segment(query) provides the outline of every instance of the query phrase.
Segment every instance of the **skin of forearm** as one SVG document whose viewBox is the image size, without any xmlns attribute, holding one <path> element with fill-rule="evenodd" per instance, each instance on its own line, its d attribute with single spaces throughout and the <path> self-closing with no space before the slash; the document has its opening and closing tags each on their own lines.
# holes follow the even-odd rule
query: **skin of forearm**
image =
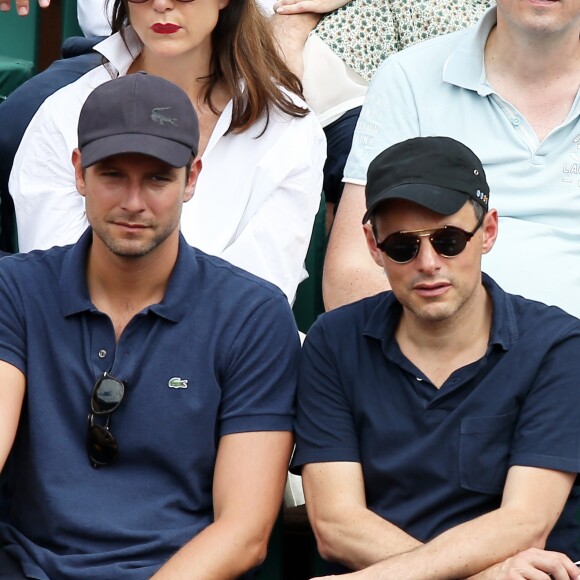
<svg viewBox="0 0 580 580">
<path fill-rule="evenodd" d="M 301 79 L 304 71 L 303 55 L 304 46 L 309 34 L 315 27 L 321 17 L 321 14 L 309 13 L 304 14 L 286 15 L 274 14 L 271 18 L 271 22 L 273 33 L 278 45 L 281 54 L 289 68 Z"/>
<path fill-rule="evenodd" d="M 468 578 L 482 572 L 477 578 L 481 580 L 489 577 L 488 569 L 518 552 L 531 547 L 543 548 L 550 528 L 543 519 L 536 516 L 532 510 L 501 508 L 451 529 L 418 548 L 385 561 L 377 566 L 373 578 L 380 580 L 393 579 L 405 569 L 404 576 L 407 580 L 447 580 L 457 578 Z"/>
<path fill-rule="evenodd" d="M 212 580 L 232 580 L 261 563 L 265 559 L 270 530 L 249 530 L 244 526 L 242 521 L 237 522 L 218 520 L 201 532 L 172 556 L 152 578 L 152 580 Z M 251 522 L 253 517 L 249 513 L 246 521 Z"/>
<path fill-rule="evenodd" d="M 348 508 L 340 508 L 334 512 L 334 516 L 318 517 L 312 514 L 311 519 L 317 540 L 319 552 L 324 559 L 337 562 L 353 570 L 359 570 L 398 554 L 412 550 L 423 544 L 396 526 L 364 507 L 355 506 Z"/>
<path fill-rule="evenodd" d="M 389 289 L 390 285 L 384 271 L 372 259 L 367 246 L 361 220 L 365 210 L 364 187 L 346 183 L 329 238 L 324 264 L 322 288 L 324 304 L 327 311 Z"/>
</svg>

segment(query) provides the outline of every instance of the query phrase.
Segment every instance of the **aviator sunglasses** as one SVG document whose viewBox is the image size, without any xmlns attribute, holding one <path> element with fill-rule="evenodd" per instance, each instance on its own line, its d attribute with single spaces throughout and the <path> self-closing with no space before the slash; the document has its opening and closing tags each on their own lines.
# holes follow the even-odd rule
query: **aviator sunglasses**
<svg viewBox="0 0 580 580">
<path fill-rule="evenodd" d="M 91 412 L 88 418 L 88 428 L 87 449 L 89 458 L 93 467 L 107 466 L 118 458 L 118 445 L 116 440 L 109 429 L 110 416 L 119 406 L 123 399 L 125 391 L 125 383 L 105 372 L 94 385 L 91 396 Z M 95 422 L 95 416 L 106 416 L 105 426 Z"/>
<path fill-rule="evenodd" d="M 417 257 L 420 247 L 421 237 L 428 237 L 435 251 L 444 258 L 453 258 L 461 253 L 482 224 L 485 216 L 481 216 L 473 231 L 469 232 L 455 226 L 444 226 L 440 228 L 396 232 L 388 236 L 381 242 L 376 243 L 377 247 L 386 254 L 389 259 L 398 264 L 405 264 Z"/>
</svg>

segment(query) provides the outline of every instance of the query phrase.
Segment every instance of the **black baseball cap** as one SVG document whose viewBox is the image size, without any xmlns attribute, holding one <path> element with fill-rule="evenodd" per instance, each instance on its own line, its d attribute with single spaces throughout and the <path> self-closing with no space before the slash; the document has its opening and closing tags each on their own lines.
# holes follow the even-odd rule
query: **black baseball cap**
<svg viewBox="0 0 580 580">
<path fill-rule="evenodd" d="M 378 155 L 369 166 L 365 193 L 367 210 L 363 218 L 363 224 L 367 222 L 372 214 L 382 202 L 392 199 L 406 199 L 443 215 L 450 215 L 458 212 L 468 199 L 472 199 L 488 211 L 489 188 L 481 162 L 470 148 L 451 138 L 438 136 L 413 138 L 393 145 Z"/>
<path fill-rule="evenodd" d="M 156 76 L 141 72 L 114 79 L 99 86 L 89 95 L 81 110 L 78 127 L 78 146 L 81 152 L 83 169 L 108 157 L 125 153 L 141 153 L 161 160 L 174 167 L 183 167 L 197 154 L 199 145 L 199 127 L 196 112 L 187 94 L 175 84 Z"/>
</svg>

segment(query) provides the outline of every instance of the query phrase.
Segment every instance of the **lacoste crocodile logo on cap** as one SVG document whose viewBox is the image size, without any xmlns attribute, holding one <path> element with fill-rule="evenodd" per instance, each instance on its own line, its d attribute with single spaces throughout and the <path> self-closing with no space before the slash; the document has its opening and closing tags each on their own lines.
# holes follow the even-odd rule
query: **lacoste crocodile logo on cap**
<svg viewBox="0 0 580 580">
<path fill-rule="evenodd" d="M 179 377 L 172 377 L 169 381 L 168 383 L 168 387 L 176 389 L 183 389 L 188 388 L 188 381 L 187 379 L 183 379 Z"/>
<path fill-rule="evenodd" d="M 177 126 L 177 119 L 169 116 L 162 111 L 167 111 L 171 110 L 171 107 L 158 107 L 151 110 L 151 120 L 163 126 L 167 123 Z"/>
</svg>

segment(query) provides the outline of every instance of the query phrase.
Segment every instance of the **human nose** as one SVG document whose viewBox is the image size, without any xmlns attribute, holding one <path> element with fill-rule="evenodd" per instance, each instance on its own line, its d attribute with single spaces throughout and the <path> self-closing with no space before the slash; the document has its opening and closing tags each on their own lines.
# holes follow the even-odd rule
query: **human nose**
<svg viewBox="0 0 580 580">
<path fill-rule="evenodd" d="M 419 250 L 415 262 L 417 268 L 426 273 L 429 274 L 436 272 L 441 268 L 441 257 L 434 248 L 430 240 L 430 234 L 426 233 L 418 236 L 420 240 Z"/>
<path fill-rule="evenodd" d="M 140 183 L 133 181 L 129 183 L 129 184 L 122 199 L 122 207 L 126 212 L 137 213 L 144 211 L 144 200 Z"/>
<path fill-rule="evenodd" d="M 174 0 L 153 0 L 153 7 L 156 11 L 160 12 L 164 12 L 172 8 L 174 3 Z"/>
</svg>

